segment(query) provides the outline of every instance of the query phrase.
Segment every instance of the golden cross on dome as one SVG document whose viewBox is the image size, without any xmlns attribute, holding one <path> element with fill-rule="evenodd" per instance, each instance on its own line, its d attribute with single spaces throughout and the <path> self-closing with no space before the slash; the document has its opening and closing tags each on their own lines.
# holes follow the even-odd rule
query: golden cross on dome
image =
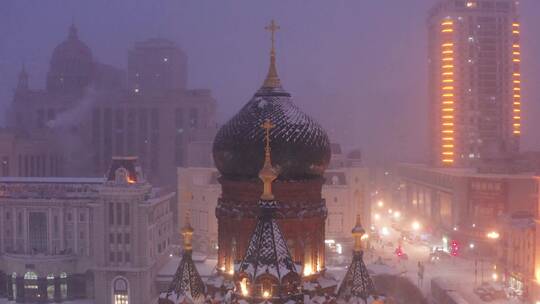
<svg viewBox="0 0 540 304">
<path fill-rule="evenodd" d="M 260 126 L 265 130 L 265 158 L 263 166 L 259 173 L 259 177 L 263 182 L 263 194 L 261 195 L 261 199 L 266 200 L 273 200 L 274 198 L 272 191 L 272 183 L 277 177 L 277 173 L 272 166 L 271 162 L 270 139 L 270 129 L 274 127 L 270 119 L 266 119 L 264 123 Z"/>
<path fill-rule="evenodd" d="M 275 52 L 275 34 L 280 28 L 274 20 L 272 19 L 269 25 L 265 27 L 265 31 L 266 30 L 271 32 L 271 51 L 274 52 Z"/>
<path fill-rule="evenodd" d="M 264 123 L 263 123 L 261 127 L 264 129 L 265 129 L 265 154 L 269 154 L 268 155 L 269 158 L 270 150 L 270 129 L 274 128 L 276 126 L 269 120 L 271 119 L 266 119 Z"/>
</svg>

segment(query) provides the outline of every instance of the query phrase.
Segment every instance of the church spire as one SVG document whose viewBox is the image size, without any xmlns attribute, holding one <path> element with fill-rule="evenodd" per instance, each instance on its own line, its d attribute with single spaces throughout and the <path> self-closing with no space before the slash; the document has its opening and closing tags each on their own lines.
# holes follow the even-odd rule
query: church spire
<svg viewBox="0 0 540 304">
<path fill-rule="evenodd" d="M 73 21 L 69 29 L 68 39 L 78 39 L 78 30 Z"/>
<path fill-rule="evenodd" d="M 272 182 L 277 178 L 277 174 L 276 170 L 272 167 L 271 160 L 270 135 L 270 129 L 274 127 L 273 123 L 267 118 L 261 127 L 265 130 L 265 159 L 263 167 L 259 173 L 259 177 L 263 182 L 264 186 L 263 190 L 263 194 L 261 196 L 261 200 L 273 200 L 274 196 L 272 192 Z"/>
<path fill-rule="evenodd" d="M 29 87 L 29 76 L 26 70 L 26 67 L 24 63 L 23 63 L 21 71 L 19 74 L 17 88 L 19 90 L 27 90 Z"/>
<path fill-rule="evenodd" d="M 266 28 L 265 26 L 265 30 L 270 31 L 271 35 L 271 43 L 270 60 L 270 64 L 267 76 L 263 84 L 263 88 L 281 88 L 281 83 L 279 77 L 277 73 L 276 63 L 275 40 L 275 32 L 280 29 L 280 28 L 273 19 L 270 23 Z"/>
</svg>

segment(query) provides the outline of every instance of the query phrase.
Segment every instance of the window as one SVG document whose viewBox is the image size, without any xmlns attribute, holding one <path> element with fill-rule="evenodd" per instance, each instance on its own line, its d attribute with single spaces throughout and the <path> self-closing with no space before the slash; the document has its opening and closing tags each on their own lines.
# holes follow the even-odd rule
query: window
<svg viewBox="0 0 540 304">
<path fill-rule="evenodd" d="M 114 225 L 114 207 L 113 203 L 109 203 L 109 223 L 110 225 Z"/>
<path fill-rule="evenodd" d="M 53 220 L 53 229 L 54 237 L 58 237 L 59 235 L 59 227 L 58 216 L 56 215 L 54 215 Z"/>
<path fill-rule="evenodd" d="M 52 274 L 48 274 L 47 277 L 47 298 L 51 300 L 54 299 L 54 275 Z"/>
<path fill-rule="evenodd" d="M 82 241 L 85 237 L 84 231 L 80 231 L 79 236 L 79 237 Z"/>
<path fill-rule="evenodd" d="M 22 236 L 23 231 L 22 214 L 21 212 L 18 212 L 17 217 L 17 234 L 20 236 Z"/>
<path fill-rule="evenodd" d="M 110 233 L 109 238 L 109 242 L 112 244 L 116 243 L 115 242 L 114 234 Z"/>
<path fill-rule="evenodd" d="M 67 275 L 65 272 L 61 272 L 63 273 L 60 273 L 60 289 L 61 299 L 66 299 L 67 297 L 68 290 L 67 283 Z"/>
<path fill-rule="evenodd" d="M 117 203 L 116 210 L 116 217 L 117 225 L 121 225 L 122 223 L 122 205 L 121 203 Z"/>
<path fill-rule="evenodd" d="M 80 213 L 79 216 L 79 220 L 80 222 L 84 222 L 86 219 L 85 218 L 85 214 L 84 213 Z"/>
<path fill-rule="evenodd" d="M 67 221 L 70 222 L 72 221 L 72 216 L 71 212 L 68 212 L 67 215 Z"/>
<path fill-rule="evenodd" d="M 131 253 L 127 252 L 125 254 L 125 262 L 128 263 L 130 262 L 130 254 Z"/>
<path fill-rule="evenodd" d="M 117 261 L 118 263 L 122 263 L 123 257 L 123 252 L 117 252 Z"/>
<path fill-rule="evenodd" d="M 16 298 L 17 292 L 17 285 L 16 283 L 17 273 L 13 272 L 11 278 L 12 276 L 12 292 L 13 298 Z"/>
<path fill-rule="evenodd" d="M 124 242 L 125 240 L 125 244 L 130 244 L 130 235 L 129 233 L 125 233 L 124 238 L 125 236 Z"/>
<path fill-rule="evenodd" d="M 115 262 L 115 254 L 114 252 L 110 252 L 109 259 L 110 262 Z"/>
<path fill-rule="evenodd" d="M 122 238 L 122 234 L 120 233 L 118 233 L 117 236 L 117 242 L 118 244 L 122 244 L 123 242 Z"/>
<path fill-rule="evenodd" d="M 112 304 L 129 304 L 128 285 L 128 283 L 126 279 L 122 278 L 118 278 L 113 281 L 113 297 L 114 303 Z"/>
<path fill-rule="evenodd" d="M 129 203 L 124 203 L 125 214 L 124 217 L 124 225 L 129 225 L 130 223 L 130 207 Z"/>
<path fill-rule="evenodd" d="M 33 253 L 45 253 L 47 250 L 48 241 L 47 222 L 47 218 L 45 212 L 29 212 L 29 244 L 31 249 Z"/>
</svg>

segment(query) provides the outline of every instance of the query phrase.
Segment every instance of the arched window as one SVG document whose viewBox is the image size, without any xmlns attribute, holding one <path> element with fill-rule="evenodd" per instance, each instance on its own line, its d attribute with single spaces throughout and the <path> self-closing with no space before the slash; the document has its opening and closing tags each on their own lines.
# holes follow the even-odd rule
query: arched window
<svg viewBox="0 0 540 304">
<path fill-rule="evenodd" d="M 17 296 L 17 285 L 16 283 L 17 273 L 13 272 L 11 278 L 12 276 L 12 295 L 15 300 Z"/>
<path fill-rule="evenodd" d="M 128 302 L 129 297 L 128 293 L 129 293 L 128 283 L 126 279 L 122 278 L 118 278 L 113 281 L 113 297 L 114 301 L 113 304 L 129 304 L 129 300 Z"/>
<path fill-rule="evenodd" d="M 24 293 L 26 298 L 31 300 L 36 299 L 37 299 L 38 290 L 37 279 L 37 274 L 34 272 L 26 272 L 24 276 Z"/>
<path fill-rule="evenodd" d="M 60 273 L 60 290 L 61 298 L 66 300 L 68 291 L 67 284 L 67 275 L 65 272 L 61 272 L 63 273 Z"/>
<path fill-rule="evenodd" d="M 54 281 L 54 274 L 48 274 L 47 277 L 47 299 L 51 300 L 54 299 L 54 288 L 55 290 Z"/>
</svg>

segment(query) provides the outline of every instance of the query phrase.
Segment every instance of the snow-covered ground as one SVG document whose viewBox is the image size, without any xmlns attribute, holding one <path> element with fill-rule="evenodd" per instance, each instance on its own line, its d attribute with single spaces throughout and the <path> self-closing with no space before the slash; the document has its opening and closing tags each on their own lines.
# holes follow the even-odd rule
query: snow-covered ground
<svg viewBox="0 0 540 304">
<path fill-rule="evenodd" d="M 477 281 L 475 284 L 474 265 L 474 261 L 459 257 L 450 257 L 441 260 L 435 263 L 428 263 L 430 250 L 427 244 L 417 243 L 412 244 L 407 242 L 402 243 L 403 252 L 409 256 L 407 260 L 397 258 L 395 251 L 400 233 L 391 229 L 389 235 L 384 237 L 384 242 L 392 242 L 395 246 L 383 246 L 375 244 L 375 251 L 371 254 L 366 254 L 366 263 L 370 271 L 376 274 L 381 273 L 391 273 L 403 275 L 407 277 L 413 282 L 418 285 L 418 262 L 421 261 L 425 266 L 424 280 L 420 287 L 424 294 L 429 298 L 431 294 L 431 279 L 439 277 L 443 278 L 452 283 L 452 287 L 467 301 L 471 304 L 482 303 L 488 303 L 483 301 L 474 293 L 473 289 L 481 284 L 480 270 L 478 273 Z M 493 304 L 514 303 L 523 303 L 516 299 L 505 299 L 488 302 Z M 489 266 L 484 266 L 484 281 L 487 282 L 491 281 L 492 272 Z M 385 265 L 381 266 L 373 263 L 380 255 Z M 336 273 L 336 277 L 341 278 L 339 269 L 331 268 L 332 273 Z"/>
<path fill-rule="evenodd" d="M 64 301 L 61 303 L 66 304 L 95 304 L 93 300 L 77 300 L 73 301 Z M 8 300 L 4 298 L 0 298 L 0 304 L 14 304 L 17 302 L 13 301 L 8 301 Z"/>
</svg>

